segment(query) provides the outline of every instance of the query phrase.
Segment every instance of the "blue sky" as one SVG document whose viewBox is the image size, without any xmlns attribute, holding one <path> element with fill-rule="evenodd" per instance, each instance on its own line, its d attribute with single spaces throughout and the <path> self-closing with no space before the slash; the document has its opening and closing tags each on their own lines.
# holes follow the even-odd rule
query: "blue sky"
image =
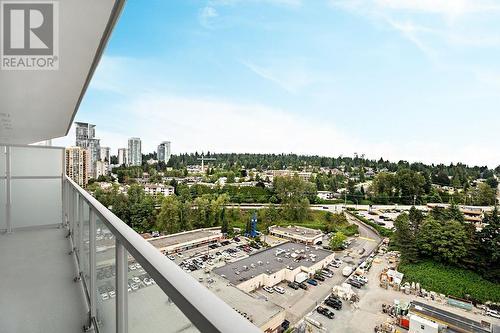
<svg viewBox="0 0 500 333">
<path fill-rule="evenodd" d="M 444 163 L 463 161 L 468 163 L 495 166 L 500 164 L 500 151 L 497 146 L 500 115 L 500 1 L 477 0 L 243 0 L 158 0 L 149 2 L 128 1 L 76 119 L 96 124 L 103 145 L 116 149 L 125 145 L 128 136 L 142 137 L 144 150 L 152 151 L 160 141 L 171 140 L 174 153 L 200 151 L 235 152 L 288 152 L 334 156 L 358 153 L 374 158 Z M 68 146 L 75 140 L 71 131 L 67 138 L 55 141 Z"/>
</svg>

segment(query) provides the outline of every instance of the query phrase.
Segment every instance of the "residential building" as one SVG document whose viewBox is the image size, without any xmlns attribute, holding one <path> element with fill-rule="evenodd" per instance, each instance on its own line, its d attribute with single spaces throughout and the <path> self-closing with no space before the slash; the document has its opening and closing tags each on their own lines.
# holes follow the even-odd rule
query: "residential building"
<svg viewBox="0 0 500 333">
<path fill-rule="evenodd" d="M 79 122 L 75 122 L 76 127 L 75 132 L 76 137 L 75 144 L 78 147 L 84 148 L 88 150 L 88 168 L 87 170 L 89 179 L 90 178 L 94 177 L 95 171 L 95 165 L 96 161 L 100 160 L 100 139 L 95 138 L 95 125 L 87 123 Z"/>
<path fill-rule="evenodd" d="M 335 198 L 335 193 L 331 191 L 317 191 L 317 197 L 323 200 L 334 200 Z"/>
<path fill-rule="evenodd" d="M 132 166 L 141 166 L 142 164 L 142 159 L 141 142 L 140 138 L 134 137 L 128 139 L 128 164 Z"/>
<path fill-rule="evenodd" d="M 174 194 L 174 192 L 175 188 L 173 186 L 161 184 L 145 184 L 144 187 L 145 193 L 147 193 L 151 195 L 158 195 L 169 196 Z"/>
<path fill-rule="evenodd" d="M 128 166 L 128 149 L 126 148 L 119 148 L 118 151 L 118 163 L 120 166 L 123 165 Z"/>
<path fill-rule="evenodd" d="M 96 161 L 94 169 L 94 173 L 93 177 L 97 179 L 98 178 L 101 176 L 105 176 L 109 175 L 110 172 L 109 167 L 109 163 L 104 161 Z"/>
<path fill-rule="evenodd" d="M 157 149 L 157 155 L 158 161 L 166 163 L 168 162 L 171 156 L 171 142 L 169 141 L 165 141 L 161 143 L 160 144 Z"/>
<path fill-rule="evenodd" d="M 101 147 L 100 150 L 100 160 L 103 161 L 110 163 L 110 147 Z"/>
<path fill-rule="evenodd" d="M 84 148 L 78 147 L 69 147 L 65 149 L 65 157 L 66 175 L 74 181 L 80 186 L 85 187 L 88 182 L 88 171 L 87 173 L 88 165 L 88 150 Z"/>
<path fill-rule="evenodd" d="M 96 126 L 92 124 L 80 122 L 75 122 L 76 128 L 75 127 L 76 141 L 76 146 L 84 148 L 88 148 L 88 140 L 91 139 L 95 138 L 95 128 Z"/>
</svg>

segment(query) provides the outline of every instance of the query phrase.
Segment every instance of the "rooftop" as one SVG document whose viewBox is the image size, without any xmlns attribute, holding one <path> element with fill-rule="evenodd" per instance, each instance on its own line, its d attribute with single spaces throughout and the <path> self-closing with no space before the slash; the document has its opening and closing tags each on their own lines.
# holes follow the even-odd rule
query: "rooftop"
<svg viewBox="0 0 500 333">
<path fill-rule="evenodd" d="M 286 227 L 278 226 L 272 226 L 271 225 L 270 230 L 284 232 L 293 235 L 305 237 L 316 237 L 322 234 L 321 230 L 312 229 L 298 226 L 290 226 Z"/>
<path fill-rule="evenodd" d="M 148 240 L 151 244 L 157 248 L 163 248 L 179 244 L 190 242 L 201 239 L 206 238 L 220 234 L 220 229 L 200 229 L 186 232 L 172 235 L 163 236 L 155 238 L 149 239 Z"/>
<path fill-rule="evenodd" d="M 272 274 L 288 267 L 294 269 L 300 266 L 309 267 L 331 255 L 331 251 L 313 247 L 309 247 L 303 244 L 288 242 L 278 246 L 269 248 L 245 258 L 225 265 L 219 268 L 212 270 L 217 274 L 224 277 L 229 280 L 232 284 L 237 285 L 252 278 L 262 274 Z M 312 262 L 311 255 L 315 256 Z"/>
</svg>

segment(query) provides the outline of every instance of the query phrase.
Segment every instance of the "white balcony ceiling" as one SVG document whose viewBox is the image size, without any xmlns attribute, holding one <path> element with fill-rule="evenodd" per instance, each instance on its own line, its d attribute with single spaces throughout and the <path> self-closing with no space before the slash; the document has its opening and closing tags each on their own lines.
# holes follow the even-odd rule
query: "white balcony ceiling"
<svg viewBox="0 0 500 333">
<path fill-rule="evenodd" d="M 0 143 L 27 144 L 66 135 L 68 131 L 113 28 L 124 4 L 124 0 L 59 0 L 59 70 L 36 70 L 14 71 L 0 70 Z"/>
</svg>

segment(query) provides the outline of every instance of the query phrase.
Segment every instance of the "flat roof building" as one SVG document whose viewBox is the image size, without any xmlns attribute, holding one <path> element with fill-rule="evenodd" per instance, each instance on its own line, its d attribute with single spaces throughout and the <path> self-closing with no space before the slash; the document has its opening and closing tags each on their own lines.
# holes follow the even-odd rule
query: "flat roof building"
<svg viewBox="0 0 500 333">
<path fill-rule="evenodd" d="M 297 226 L 293 226 L 283 227 L 274 225 L 274 226 L 269 227 L 269 233 L 274 236 L 286 239 L 297 242 L 311 245 L 318 244 L 323 238 L 323 232 L 319 230 Z"/>
<path fill-rule="evenodd" d="M 334 253 L 330 251 L 297 243 L 287 242 L 251 255 L 238 261 L 232 262 L 213 270 L 213 272 L 226 279 L 238 288 L 246 292 L 250 292 L 262 287 L 267 286 L 271 287 L 283 281 L 293 281 L 296 275 L 302 272 L 312 275 L 318 270 L 324 267 L 334 259 Z"/>
<path fill-rule="evenodd" d="M 198 247 L 218 241 L 220 241 L 223 237 L 219 226 L 214 228 L 210 228 L 193 230 L 170 235 L 147 239 L 150 243 L 162 252 L 169 253 L 181 252 L 189 249 Z"/>
</svg>

